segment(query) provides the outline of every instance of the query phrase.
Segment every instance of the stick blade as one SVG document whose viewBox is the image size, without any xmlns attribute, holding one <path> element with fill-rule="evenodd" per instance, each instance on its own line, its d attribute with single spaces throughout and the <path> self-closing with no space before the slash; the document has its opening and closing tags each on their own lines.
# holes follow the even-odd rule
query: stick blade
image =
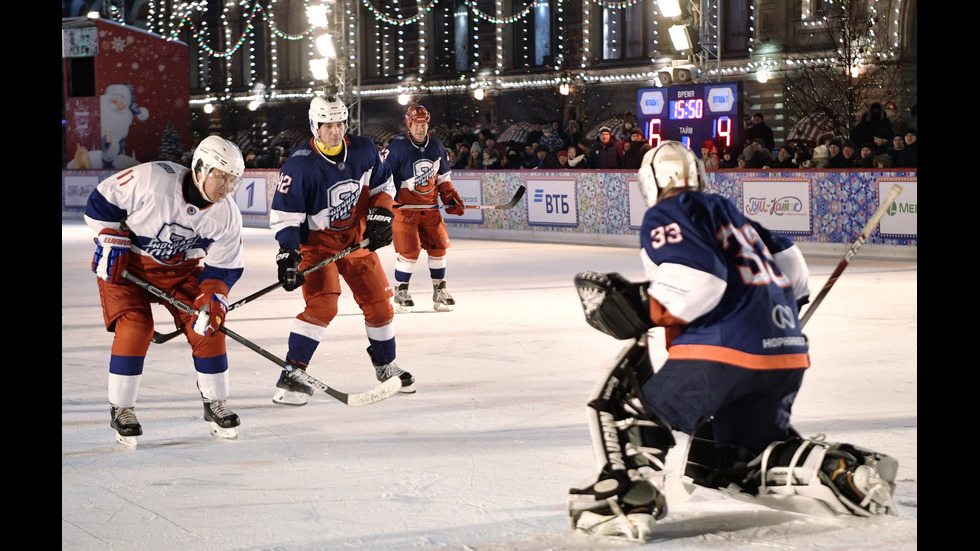
<svg viewBox="0 0 980 551">
<path fill-rule="evenodd" d="M 372 404 L 383 400 L 399 392 L 402 386 L 402 380 L 398 377 L 391 377 L 382 383 L 366 391 L 347 395 L 346 404 L 352 407 L 359 407 Z"/>
</svg>

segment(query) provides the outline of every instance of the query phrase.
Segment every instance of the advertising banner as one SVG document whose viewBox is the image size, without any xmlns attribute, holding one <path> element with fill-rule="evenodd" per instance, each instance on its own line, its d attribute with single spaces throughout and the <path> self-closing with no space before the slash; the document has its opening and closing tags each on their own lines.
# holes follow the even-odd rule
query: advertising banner
<svg viewBox="0 0 980 551">
<path fill-rule="evenodd" d="M 894 184 L 899 184 L 903 190 L 881 220 L 879 227 L 879 234 L 888 237 L 910 237 L 917 238 L 917 178 L 905 178 L 896 177 L 892 178 L 878 178 L 878 190 L 879 204 L 882 197 L 886 195 Z"/>
<path fill-rule="evenodd" d="M 453 186 L 459 193 L 463 201 L 467 205 L 478 205 L 483 204 L 481 182 L 479 178 L 454 177 L 452 180 Z M 458 223 L 481 224 L 484 222 L 484 209 L 466 209 L 465 213 L 461 216 L 447 214 L 445 209 L 440 209 L 441 214 L 447 222 Z"/>
<path fill-rule="evenodd" d="M 269 214 L 268 194 L 267 180 L 265 176 L 254 177 L 254 176 L 243 175 L 242 182 L 235 194 L 235 200 L 243 214 L 265 215 Z"/>
<path fill-rule="evenodd" d="M 530 200 L 528 204 L 528 224 L 532 226 L 551 226 L 574 227 L 578 226 L 578 215 L 576 197 L 576 181 L 574 177 L 563 178 L 559 177 L 547 178 L 528 177 L 526 185 L 529 191 Z"/>
<path fill-rule="evenodd" d="M 803 178 L 799 179 L 784 179 L 748 180 L 743 181 L 742 203 L 743 212 L 747 217 L 761 224 L 772 231 L 793 234 L 808 234 L 812 232 L 811 217 L 811 205 L 809 180 Z"/>
</svg>

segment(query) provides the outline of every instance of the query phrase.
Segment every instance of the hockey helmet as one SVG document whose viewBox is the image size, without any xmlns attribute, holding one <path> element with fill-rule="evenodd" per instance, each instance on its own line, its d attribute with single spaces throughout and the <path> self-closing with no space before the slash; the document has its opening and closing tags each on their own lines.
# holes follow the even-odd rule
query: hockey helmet
<svg viewBox="0 0 980 551">
<path fill-rule="evenodd" d="M 698 158 L 682 143 L 677 141 L 664 141 L 659 146 L 646 152 L 641 162 L 641 166 L 638 171 L 639 188 L 648 206 L 653 206 L 663 195 L 667 191 L 674 188 L 691 188 L 702 192 L 706 185 L 706 175 L 703 162 Z"/>
<path fill-rule="evenodd" d="M 227 196 L 234 195 L 241 183 L 241 177 L 245 168 L 243 156 L 238 146 L 229 140 L 216 135 L 212 135 L 203 139 L 195 150 L 191 160 L 192 178 L 195 185 L 206 200 L 213 202 L 204 189 L 204 184 L 211 170 L 216 168 L 232 175 L 235 179 Z"/>
<path fill-rule="evenodd" d="M 320 139 L 317 131 L 321 123 L 340 122 L 346 123 L 348 119 L 348 110 L 346 105 L 336 97 L 329 97 L 315 96 L 311 102 L 309 112 L 310 128 L 315 138 Z"/>
<path fill-rule="evenodd" d="M 429 123 L 431 119 L 430 113 L 428 111 L 424 106 L 416 105 L 408 108 L 405 116 L 407 125 L 410 126 L 414 123 Z"/>
</svg>

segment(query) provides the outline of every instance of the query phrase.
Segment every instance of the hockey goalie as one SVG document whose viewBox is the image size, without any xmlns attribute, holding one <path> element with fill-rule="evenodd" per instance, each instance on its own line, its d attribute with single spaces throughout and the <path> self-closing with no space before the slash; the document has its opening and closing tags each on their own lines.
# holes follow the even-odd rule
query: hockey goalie
<svg viewBox="0 0 980 551">
<path fill-rule="evenodd" d="M 799 321 L 799 308 L 809 301 L 808 270 L 801 251 L 791 241 L 744 217 L 727 198 L 703 192 L 706 179 L 702 162 L 683 143 L 667 141 L 646 153 L 638 173 L 640 189 L 648 205 L 640 232 L 641 258 L 648 281 L 630 282 L 617 273 L 582 272 L 574 280 L 588 325 L 620 340 L 630 340 L 595 387 L 586 410 L 599 476 L 569 490 L 568 509 L 572 529 L 586 534 L 645 541 L 654 533 L 656 521 L 664 517 L 672 500 L 685 497 L 698 486 L 722 491 L 740 499 L 779 509 L 808 514 L 868 516 L 897 514 L 892 497 L 898 462 L 894 458 L 850 444 L 827 442 L 823 436 L 804 438 L 790 424 L 790 412 L 809 364 L 808 343 Z M 675 444 L 673 430 L 690 435 L 683 463 L 683 479 L 667 476 L 666 455 Z M 668 360 L 654 373 L 648 351 L 648 333 L 654 327 L 663 327 Z"/>
</svg>

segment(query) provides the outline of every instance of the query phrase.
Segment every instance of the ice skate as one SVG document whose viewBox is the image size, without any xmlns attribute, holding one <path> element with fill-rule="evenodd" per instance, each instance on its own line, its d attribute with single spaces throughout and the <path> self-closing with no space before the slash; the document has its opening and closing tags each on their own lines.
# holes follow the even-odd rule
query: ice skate
<svg viewBox="0 0 980 551">
<path fill-rule="evenodd" d="M 309 398 L 313 393 L 313 388 L 293 379 L 285 368 L 281 373 L 280 377 L 277 383 L 277 390 L 273 397 L 272 401 L 277 404 L 283 405 L 300 406 L 307 404 Z M 306 367 L 293 362 L 291 362 L 295 369 L 299 369 L 305 371 Z"/>
<path fill-rule="evenodd" d="M 371 357 L 376 373 L 377 379 L 382 382 L 387 380 L 392 377 L 396 376 L 400 378 L 402 382 L 401 393 L 415 393 L 414 382 L 414 377 L 409 373 L 399 368 L 393 361 L 383 365 L 380 365 L 375 362 L 371 353 L 371 346 L 367 350 Z"/>
<path fill-rule="evenodd" d="M 444 278 L 433 282 L 433 308 L 437 311 L 452 311 L 455 304 L 454 298 L 449 293 L 446 288 L 446 282 Z"/>
<path fill-rule="evenodd" d="M 412 312 L 414 308 L 414 302 L 408 291 L 408 283 L 399 283 L 397 286 L 394 298 L 394 304 L 396 312 L 403 313 L 408 312 Z"/>
<path fill-rule="evenodd" d="M 110 426 L 116 430 L 116 438 L 117 442 L 127 448 L 134 449 L 137 447 L 137 436 L 142 435 L 142 428 L 136 417 L 132 407 L 122 407 L 111 406 L 110 411 L 111 419 Z"/>
<path fill-rule="evenodd" d="M 212 401 L 204 400 L 203 404 L 204 408 L 204 418 L 209 424 L 211 433 L 219 438 L 231 440 L 237 439 L 238 435 L 237 428 L 240 424 L 240 420 L 239 416 L 228 409 L 225 400 L 216 400 Z"/>
</svg>

